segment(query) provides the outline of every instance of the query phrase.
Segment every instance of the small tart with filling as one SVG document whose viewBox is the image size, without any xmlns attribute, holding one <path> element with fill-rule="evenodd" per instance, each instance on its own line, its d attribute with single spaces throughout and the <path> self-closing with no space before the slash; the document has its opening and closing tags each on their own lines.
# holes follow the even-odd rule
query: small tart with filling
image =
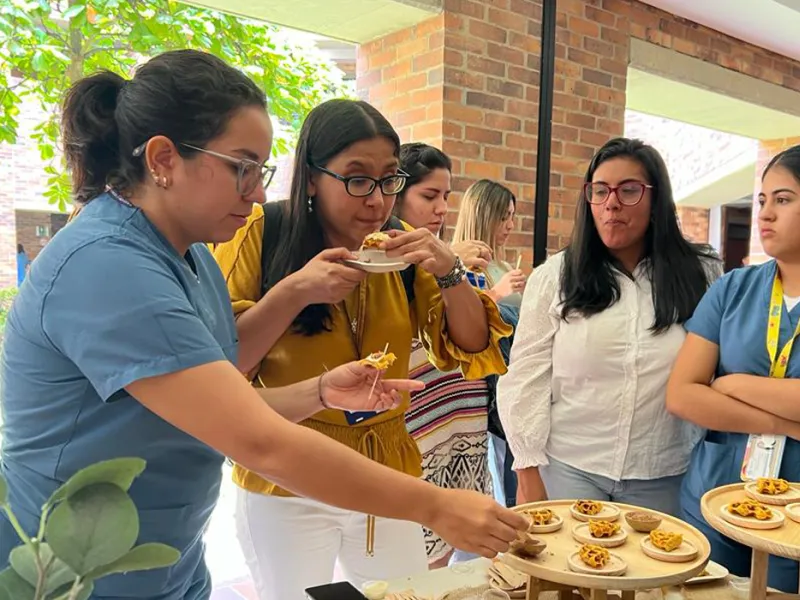
<svg viewBox="0 0 800 600">
<path fill-rule="evenodd" d="M 650 542 L 657 548 L 666 552 L 672 552 L 679 548 L 683 543 L 683 535 L 676 533 L 657 529 L 650 532 L 649 535 Z"/>
<path fill-rule="evenodd" d="M 540 510 L 535 510 L 528 513 L 532 523 L 535 526 L 542 526 L 550 524 L 553 520 L 554 514 L 550 509 L 538 509 Z"/>
<path fill-rule="evenodd" d="M 380 249 L 380 244 L 390 239 L 390 236 L 384 232 L 378 231 L 367 235 L 364 239 L 362 243 L 361 250 L 373 249 Z"/>
<path fill-rule="evenodd" d="M 620 532 L 620 525 L 612 522 L 601 520 L 590 521 L 588 526 L 591 536 L 595 538 L 610 538 Z"/>
<path fill-rule="evenodd" d="M 605 567 L 609 562 L 611 557 L 608 550 L 599 546 L 591 544 L 583 544 L 579 550 L 579 557 L 583 563 L 590 567 L 598 569 Z"/>
<path fill-rule="evenodd" d="M 768 495 L 778 495 L 786 493 L 789 489 L 789 482 L 783 479 L 765 478 L 758 478 L 756 484 L 756 491 L 761 494 Z"/>
<path fill-rule="evenodd" d="M 387 353 L 382 351 L 373 353 L 360 361 L 360 364 L 371 366 L 378 370 L 384 370 L 393 365 L 396 360 L 395 354 L 390 352 Z"/>
<path fill-rule="evenodd" d="M 753 518 L 764 521 L 771 519 L 773 515 L 772 510 L 760 502 L 752 500 L 746 500 L 732 503 L 728 506 L 728 512 L 747 518 Z"/>
<path fill-rule="evenodd" d="M 602 511 L 603 507 L 602 503 L 590 500 L 585 500 L 581 499 L 576 501 L 573 506 L 580 513 L 584 515 L 592 516 L 598 514 Z"/>
</svg>

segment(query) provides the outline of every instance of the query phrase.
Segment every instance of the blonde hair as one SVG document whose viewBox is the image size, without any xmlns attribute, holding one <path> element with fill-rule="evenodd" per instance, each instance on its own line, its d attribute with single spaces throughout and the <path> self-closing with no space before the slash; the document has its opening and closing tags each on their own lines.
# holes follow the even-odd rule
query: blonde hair
<svg viewBox="0 0 800 600">
<path fill-rule="evenodd" d="M 485 242 L 492 250 L 497 257 L 496 232 L 499 224 L 506 218 L 510 205 L 516 205 L 516 199 L 513 193 L 506 187 L 496 182 L 486 179 L 482 179 L 470 186 L 466 191 L 461 201 L 458 217 L 453 237 L 453 243 L 471 240 Z"/>
</svg>

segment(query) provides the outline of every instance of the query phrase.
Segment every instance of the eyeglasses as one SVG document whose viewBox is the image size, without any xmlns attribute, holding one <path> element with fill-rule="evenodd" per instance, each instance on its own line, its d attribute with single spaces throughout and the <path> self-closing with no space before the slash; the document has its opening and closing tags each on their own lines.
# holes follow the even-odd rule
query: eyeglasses
<svg viewBox="0 0 800 600">
<path fill-rule="evenodd" d="M 260 184 L 266 192 L 266 190 L 275 176 L 276 166 L 267 166 L 266 162 L 260 163 L 250 159 L 234 157 L 213 151 L 188 144 L 180 143 L 182 147 L 213 156 L 236 166 L 237 172 L 236 192 L 243 196 L 247 196 L 253 193 Z M 134 149 L 133 156 L 141 156 L 146 148 L 146 142 Z"/>
<path fill-rule="evenodd" d="M 654 188 L 653 186 L 642 182 L 634 181 L 629 181 L 616 186 L 611 186 L 604 183 L 596 183 L 588 182 L 584 184 L 584 195 L 587 202 L 591 204 L 604 204 L 609 198 L 613 192 L 621 204 L 628 206 L 633 206 L 637 204 L 642 200 L 646 190 Z"/>
<path fill-rule="evenodd" d="M 385 195 L 396 195 L 404 189 L 409 174 L 399 170 L 397 174 L 378 179 L 366 176 L 361 176 L 345 177 L 319 166 L 311 164 L 311 167 L 344 183 L 347 193 L 354 197 L 367 197 L 371 195 L 377 186 L 380 186 L 381 192 Z"/>
</svg>

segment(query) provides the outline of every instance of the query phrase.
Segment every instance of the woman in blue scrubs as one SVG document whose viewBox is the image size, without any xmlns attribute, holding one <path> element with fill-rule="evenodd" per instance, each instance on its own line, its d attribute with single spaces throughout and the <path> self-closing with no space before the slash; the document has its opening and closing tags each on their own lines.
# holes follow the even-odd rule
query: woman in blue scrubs
<svg viewBox="0 0 800 600">
<path fill-rule="evenodd" d="M 695 447 L 681 493 L 682 517 L 705 532 L 712 544 L 712 559 L 726 566 L 736 575 L 749 576 L 751 553 L 749 549 L 711 529 L 701 515 L 700 500 L 704 492 L 722 485 L 739 482 L 744 453 L 750 434 L 784 435 L 788 437 L 783 455 L 780 477 L 790 481 L 800 480 L 800 351 L 792 352 L 792 344 L 800 329 L 800 148 L 795 146 L 777 155 L 768 165 L 763 175 L 759 203 L 758 226 L 764 252 L 773 259 L 763 264 L 733 270 L 712 285 L 686 326 L 689 333 L 674 366 L 667 393 L 667 408 L 676 415 L 708 429 L 704 439 Z M 798 562 L 772 557 L 769 566 L 769 585 L 786 592 L 796 592 L 798 588 Z"/>
<path fill-rule="evenodd" d="M 299 494 L 350 510 L 423 523 L 457 547 L 488 556 L 504 550 L 526 522 L 480 493 L 444 490 L 390 470 L 321 435 L 293 424 L 324 408 L 382 410 L 399 401 L 398 392 L 418 388 L 409 381 L 379 381 L 374 394 L 369 393 L 377 372 L 357 364 L 344 365 L 318 378 L 281 389 L 255 391 L 236 368 L 237 337 L 225 282 L 205 244 L 228 241 L 245 221 L 254 202 L 262 202 L 274 169 L 267 166 L 273 134 L 263 93 L 247 77 L 212 56 L 191 50 L 163 54 L 140 68 L 130 82 L 108 72 L 89 77 L 75 84 L 64 105 L 62 135 L 80 214 L 49 243 L 38 258 L 9 316 L 4 338 L 2 473 L 10 486 L 10 504 L 29 535 L 37 530 L 39 509 L 54 490 L 79 469 L 100 460 L 133 455 L 147 460 L 147 468 L 129 490 L 142 519 L 139 543 L 158 541 L 180 549 L 182 559 L 171 568 L 109 577 L 98 582 L 92 599 L 198 600 L 210 597 L 211 585 L 203 559 L 202 534 L 218 496 L 223 455 Z M 0 564 L 19 542 L 5 515 L 0 521 Z"/>
</svg>

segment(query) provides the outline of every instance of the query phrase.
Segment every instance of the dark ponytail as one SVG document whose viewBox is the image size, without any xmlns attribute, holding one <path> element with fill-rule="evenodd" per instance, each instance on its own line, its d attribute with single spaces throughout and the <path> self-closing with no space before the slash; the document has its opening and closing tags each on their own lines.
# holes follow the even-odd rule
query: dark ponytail
<svg viewBox="0 0 800 600">
<path fill-rule="evenodd" d="M 102 193 L 107 184 L 121 192 L 129 195 L 146 174 L 144 158 L 133 151 L 155 136 L 162 135 L 172 140 L 181 156 L 190 156 L 196 152 L 183 144 L 203 148 L 212 140 L 223 133 L 230 119 L 240 109 L 251 106 L 266 109 L 266 97 L 251 79 L 213 55 L 193 50 L 180 50 L 163 53 L 138 68 L 134 77 L 129 81 L 111 72 L 102 72 L 78 81 L 68 93 L 63 107 L 62 132 L 68 169 L 71 173 L 76 203 L 86 203 Z"/>
<path fill-rule="evenodd" d="M 67 166 L 71 173 L 76 203 L 85 203 L 101 193 L 119 165 L 119 132 L 115 118 L 115 114 L 119 95 L 127 82 L 115 73 L 105 71 L 78 81 L 69 91 L 65 101 L 62 119 L 62 133 Z"/>
</svg>

